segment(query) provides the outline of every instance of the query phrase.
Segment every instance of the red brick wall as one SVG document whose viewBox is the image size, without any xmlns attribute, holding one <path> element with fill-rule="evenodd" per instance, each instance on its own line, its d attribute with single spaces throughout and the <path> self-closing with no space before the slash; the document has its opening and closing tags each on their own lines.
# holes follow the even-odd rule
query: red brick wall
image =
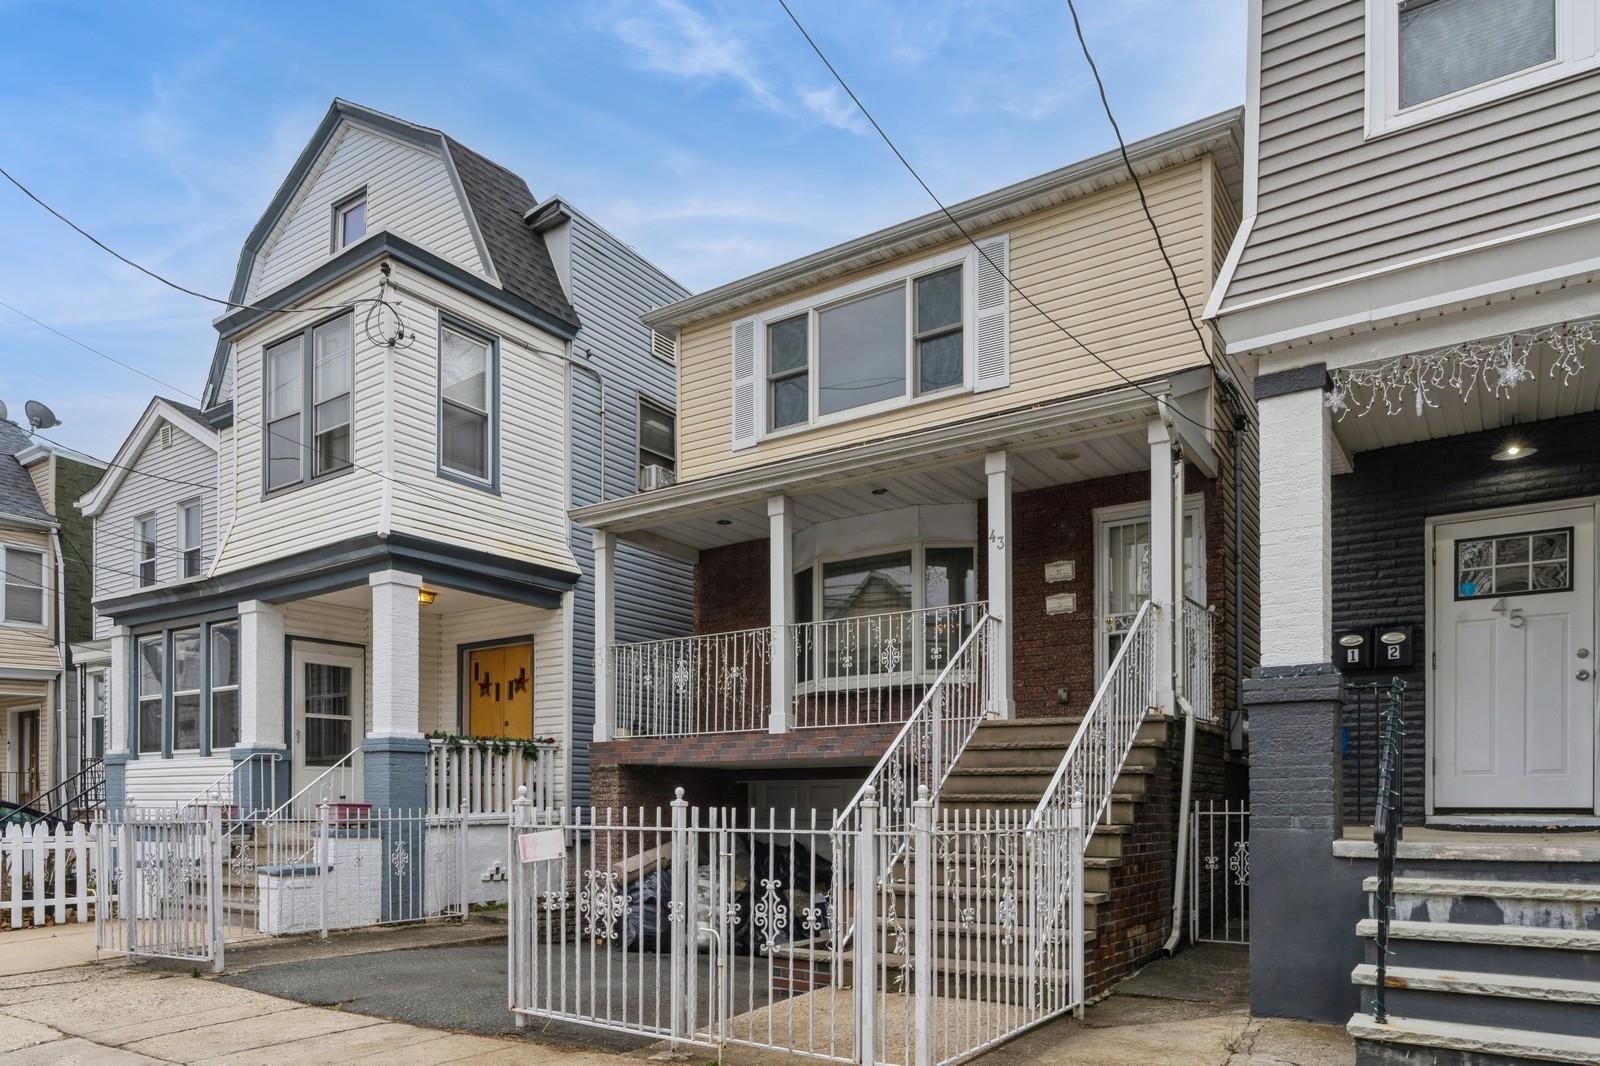
<svg viewBox="0 0 1600 1066">
<path fill-rule="evenodd" d="M 761 539 L 701 551 L 695 570 L 694 632 L 699 633 L 729 632 L 770 625 L 770 582 L 768 541 Z"/>
</svg>

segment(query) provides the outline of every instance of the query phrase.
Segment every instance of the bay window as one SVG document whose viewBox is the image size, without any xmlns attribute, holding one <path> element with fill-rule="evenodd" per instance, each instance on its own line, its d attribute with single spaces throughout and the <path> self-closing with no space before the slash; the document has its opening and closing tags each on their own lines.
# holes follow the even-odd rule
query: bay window
<svg viewBox="0 0 1600 1066">
<path fill-rule="evenodd" d="M 172 750 L 184 752 L 199 751 L 201 739 L 201 650 L 200 629 L 194 628 L 173 632 L 172 637 Z"/>
<path fill-rule="evenodd" d="M 158 755 L 225 752 L 239 741 L 240 646 L 238 622 L 229 619 L 191 624 L 137 637 L 132 685 L 136 707 L 137 752 Z M 93 719 L 104 720 L 104 675 L 90 675 Z M 103 739 L 97 735 L 95 751 L 103 751 Z"/>
<path fill-rule="evenodd" d="M 141 637 L 136 644 L 136 678 L 138 751 L 142 754 L 163 752 L 163 718 L 165 666 L 164 639 L 162 635 Z"/>
<path fill-rule="evenodd" d="M 264 354 L 265 422 L 263 451 L 265 456 L 265 489 L 270 491 L 315 480 L 352 467 L 352 445 L 353 315 L 347 314 L 301 332 L 267 347 Z"/>
<path fill-rule="evenodd" d="M 439 348 L 439 466 L 441 474 L 492 486 L 495 479 L 495 436 L 497 429 L 497 350 L 494 340 L 453 322 L 441 324 Z"/>
<path fill-rule="evenodd" d="M 211 730 L 209 746 L 213 751 L 233 747 L 239 740 L 239 681 L 240 661 L 239 628 L 237 623 L 230 622 L 211 625 L 210 631 L 209 685 Z"/>
<path fill-rule="evenodd" d="M 0 623 L 34 625 L 42 624 L 44 620 L 45 588 L 44 554 L 39 551 L 0 545 L 0 569 L 3 573 L 3 596 L 0 600 Z"/>
</svg>

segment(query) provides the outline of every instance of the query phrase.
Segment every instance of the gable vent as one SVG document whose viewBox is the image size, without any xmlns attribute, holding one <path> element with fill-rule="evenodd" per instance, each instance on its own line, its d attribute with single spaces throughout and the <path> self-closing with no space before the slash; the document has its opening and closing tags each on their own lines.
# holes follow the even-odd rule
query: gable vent
<svg viewBox="0 0 1600 1066">
<path fill-rule="evenodd" d="M 159 430 L 159 444 L 162 449 L 166 449 L 171 447 L 173 442 L 173 428 L 170 423 L 163 423 Z"/>
<path fill-rule="evenodd" d="M 675 361 L 677 353 L 677 347 L 675 335 L 651 329 L 651 351 L 657 357 L 670 362 Z"/>
</svg>

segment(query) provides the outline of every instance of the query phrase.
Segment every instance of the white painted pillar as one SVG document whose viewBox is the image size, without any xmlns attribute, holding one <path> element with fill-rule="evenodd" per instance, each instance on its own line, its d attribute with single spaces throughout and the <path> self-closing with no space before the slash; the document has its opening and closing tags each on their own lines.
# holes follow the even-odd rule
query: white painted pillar
<svg viewBox="0 0 1600 1066">
<path fill-rule="evenodd" d="M 1186 669 L 1184 654 L 1184 602 L 1189 593 L 1189 586 L 1184 576 L 1185 568 L 1186 539 L 1184 535 L 1184 515 L 1186 488 L 1186 473 L 1181 448 L 1174 456 L 1171 482 L 1172 486 L 1172 553 L 1173 609 L 1171 619 L 1172 638 L 1174 705 L 1176 707 L 1176 696 L 1184 694 L 1184 677 Z M 1195 565 L 1203 565 L 1200 560 L 1194 560 Z"/>
<path fill-rule="evenodd" d="M 372 602 L 372 727 L 369 737 L 420 737 L 419 603 L 417 594 L 423 582 L 418 575 L 389 570 L 369 574 Z"/>
<path fill-rule="evenodd" d="M 239 604 L 240 644 L 239 738 L 236 747 L 244 749 L 284 750 L 285 746 L 284 702 L 285 609 L 280 605 L 251 600 Z"/>
<path fill-rule="evenodd" d="M 793 577 L 793 504 L 787 497 L 779 495 L 768 498 L 767 506 L 769 521 L 769 592 L 771 639 L 771 702 L 769 716 L 769 732 L 776 734 L 789 730 L 794 688 L 794 668 L 790 626 L 794 618 L 792 599 Z"/>
<path fill-rule="evenodd" d="M 1336 442 L 1320 388 L 1260 399 L 1257 406 L 1260 429 L 1261 666 L 1272 667 L 1328 663 L 1332 658 L 1331 478 Z"/>
<path fill-rule="evenodd" d="M 603 742 L 612 739 L 615 726 L 615 685 L 609 651 L 615 640 L 615 541 L 611 534 L 602 530 L 594 530 L 592 534 L 594 570 L 594 672 L 595 682 L 593 740 Z"/>
<path fill-rule="evenodd" d="M 134 679 L 134 648 L 131 630 L 128 626 L 113 627 L 110 639 L 110 667 L 106 683 L 108 687 L 108 713 L 105 750 L 108 755 L 125 756 L 129 753 L 129 729 L 131 717 L 130 692 Z"/>
<path fill-rule="evenodd" d="M 1150 600 L 1161 611 L 1156 635 L 1154 671 L 1157 710 L 1170 714 L 1175 708 L 1173 678 L 1174 663 L 1173 638 L 1176 628 L 1173 624 L 1179 579 L 1173 568 L 1181 548 L 1174 545 L 1175 515 L 1175 467 L 1179 465 L 1174 453 L 1175 440 L 1170 428 L 1158 420 L 1148 425 L 1150 460 Z"/>
<path fill-rule="evenodd" d="M 1010 719 L 1016 715 L 1012 687 L 1013 596 L 1012 495 L 1012 480 L 1008 452 L 998 451 L 985 455 L 985 471 L 987 482 L 987 564 L 988 610 L 991 617 L 996 619 L 991 664 L 996 705 L 992 710 L 997 716 Z"/>
</svg>

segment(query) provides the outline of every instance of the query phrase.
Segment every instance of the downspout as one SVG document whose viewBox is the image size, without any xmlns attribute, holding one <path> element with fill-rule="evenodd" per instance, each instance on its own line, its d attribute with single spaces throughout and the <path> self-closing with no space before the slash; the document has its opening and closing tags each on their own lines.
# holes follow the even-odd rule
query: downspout
<svg viewBox="0 0 1600 1066">
<path fill-rule="evenodd" d="M 1172 931 L 1159 952 L 1163 955 L 1171 955 L 1181 937 L 1184 890 L 1187 862 L 1190 794 L 1192 781 L 1195 722 L 1192 707 L 1182 687 L 1185 672 L 1182 660 L 1182 649 L 1175 640 L 1171 658 L 1173 673 L 1172 682 L 1176 705 L 1184 717 L 1184 735 L 1173 897 Z M 1172 606 L 1172 618 L 1169 631 L 1176 636 L 1181 630 L 1181 615 L 1184 605 L 1182 566 L 1175 568 L 1173 578 L 1176 592 Z M 1178 544 L 1182 544 L 1183 499 L 1173 502 Z M 1168 405 L 1170 400 L 1160 406 L 1161 418 L 1176 438 L 1175 427 Z M 1196 563 L 1204 566 L 1203 558 Z"/>
</svg>

